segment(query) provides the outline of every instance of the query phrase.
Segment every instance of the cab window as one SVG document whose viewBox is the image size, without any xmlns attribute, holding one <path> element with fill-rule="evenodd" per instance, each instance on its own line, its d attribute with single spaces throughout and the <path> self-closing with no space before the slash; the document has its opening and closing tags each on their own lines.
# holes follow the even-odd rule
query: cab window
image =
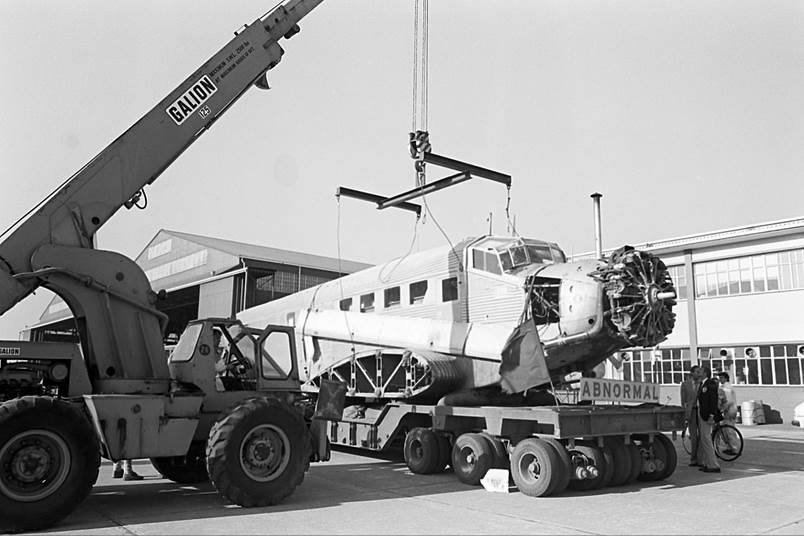
<svg viewBox="0 0 804 536">
<path fill-rule="evenodd" d="M 291 350 L 291 342 L 289 333 L 282 331 L 276 331 L 270 333 L 263 341 L 261 348 L 262 374 L 265 379 L 282 379 L 287 378 L 292 370 L 293 362 L 292 364 L 293 356 Z"/>
<path fill-rule="evenodd" d="M 170 360 L 172 362 L 185 362 L 190 360 L 196 347 L 203 325 L 201 324 L 195 324 L 187 327 L 181 336 L 171 355 Z"/>
</svg>

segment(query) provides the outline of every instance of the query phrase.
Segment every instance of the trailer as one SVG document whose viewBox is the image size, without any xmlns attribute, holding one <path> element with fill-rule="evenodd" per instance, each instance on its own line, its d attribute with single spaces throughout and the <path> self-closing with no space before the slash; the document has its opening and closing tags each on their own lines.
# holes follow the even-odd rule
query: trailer
<svg viewBox="0 0 804 536">
<path fill-rule="evenodd" d="M 684 427 L 683 407 L 654 404 L 560 404 L 548 406 L 514 407 L 486 406 L 469 407 L 389 402 L 381 405 L 351 406 L 345 410 L 342 420 L 329 423 L 328 436 L 332 444 L 383 452 L 402 442 L 405 461 L 412 473 L 427 474 L 441 472 L 451 465 L 456 477 L 465 484 L 478 485 L 489 469 L 509 470 L 514 483 L 523 494 L 538 497 L 560 494 L 566 489 L 589 490 L 632 483 L 637 480 L 652 481 L 665 479 L 674 472 L 677 462 L 676 450 L 667 433 L 674 438 Z"/>
</svg>

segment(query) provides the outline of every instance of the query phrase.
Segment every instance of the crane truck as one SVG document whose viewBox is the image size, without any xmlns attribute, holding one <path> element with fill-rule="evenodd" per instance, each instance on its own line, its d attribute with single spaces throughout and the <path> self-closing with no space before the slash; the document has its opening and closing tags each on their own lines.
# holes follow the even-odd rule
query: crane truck
<svg viewBox="0 0 804 536">
<path fill-rule="evenodd" d="M 302 480 L 310 462 L 329 459 L 329 451 L 322 418 L 338 416 L 340 386 L 333 384 L 332 398 L 314 398 L 300 393 L 293 332 L 282 325 L 250 330 L 235 319 L 217 318 L 194 321 L 185 330 L 168 363 L 162 343 L 167 317 L 154 306 L 159 297 L 136 262 L 118 253 L 94 248 L 94 237 L 101 226 L 121 208 L 139 204 L 146 188 L 252 86 L 268 89 L 266 73 L 280 62 L 284 51 L 278 42 L 299 32 L 298 22 L 322 0 L 287 0 L 236 33 L 234 37 L 166 97 L 37 206 L 0 240 L 0 315 L 41 286 L 64 298 L 74 316 L 81 345 L 0 340 L 0 531 L 40 530 L 61 520 L 86 498 L 97 478 L 101 456 L 110 460 L 149 458 L 162 474 L 179 483 L 209 479 L 224 498 L 243 506 L 273 505 L 289 495 Z M 216 331 L 230 346 L 220 379 L 216 373 Z"/>
</svg>

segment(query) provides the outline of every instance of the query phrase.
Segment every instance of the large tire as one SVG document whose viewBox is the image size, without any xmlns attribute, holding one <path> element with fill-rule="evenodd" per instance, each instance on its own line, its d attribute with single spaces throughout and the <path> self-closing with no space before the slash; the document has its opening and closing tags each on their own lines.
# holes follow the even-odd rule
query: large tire
<svg viewBox="0 0 804 536">
<path fill-rule="evenodd" d="M 637 481 L 641 473 L 643 461 L 641 449 L 633 442 L 629 442 L 626 446 L 626 450 L 631 460 L 631 471 L 625 483 L 626 484 L 631 484 Z"/>
<path fill-rule="evenodd" d="M 100 446 L 94 429 L 79 407 L 51 397 L 27 396 L 7 401 L 0 406 L 0 513 L 0 532 L 12 532 L 42 529 L 52 525 L 71 513 L 88 495 L 97 478 L 100 462 Z"/>
<path fill-rule="evenodd" d="M 554 438 L 542 438 L 546 443 L 554 448 L 558 456 L 558 464 L 556 468 L 556 479 L 554 483 L 554 487 L 548 491 L 548 495 L 560 494 L 566 490 L 571 479 L 572 465 L 567 450 L 561 442 Z"/>
<path fill-rule="evenodd" d="M 520 492 L 526 495 L 535 497 L 548 496 L 556 486 L 556 480 L 560 478 L 561 464 L 558 454 L 554 448 L 543 440 L 535 438 L 528 438 L 518 442 L 511 455 L 511 474 Z"/>
<path fill-rule="evenodd" d="M 658 442 L 663 445 L 665 452 L 664 462 L 665 466 L 658 479 L 659 480 L 665 479 L 672 475 L 676 468 L 678 459 L 675 446 L 671 440 L 665 435 L 661 433 L 657 433 L 654 437 L 654 443 Z"/>
<path fill-rule="evenodd" d="M 510 464 L 509 455 L 504 443 L 499 439 L 488 433 L 482 432 L 481 435 L 487 439 L 491 445 L 494 453 L 494 459 L 492 464 L 492 468 L 499 469 L 508 469 Z"/>
<path fill-rule="evenodd" d="M 455 441 L 451 455 L 453 471 L 461 482 L 471 485 L 478 485 L 489 469 L 494 465 L 494 448 L 487 438 L 477 433 L 466 433 L 459 436 Z"/>
<path fill-rule="evenodd" d="M 435 431 L 439 446 L 439 455 L 436 472 L 443 472 L 451 463 L 451 452 L 452 446 L 449 438 L 446 434 Z"/>
<path fill-rule="evenodd" d="M 233 503 L 246 507 L 275 505 L 291 494 L 302 481 L 309 466 L 312 451 L 311 436 L 300 412 L 285 402 L 272 398 L 253 398 L 245 401 L 230 411 L 212 427 L 207 443 L 206 456 L 207 469 L 211 482 L 222 496 Z"/>
<path fill-rule="evenodd" d="M 570 480 L 569 487 L 574 490 L 579 490 L 583 491 L 597 489 L 602 487 L 607 470 L 606 465 L 606 460 L 602 450 L 592 443 L 577 441 L 574 449 L 572 449 L 576 455 L 580 455 L 586 458 L 598 471 L 598 476 L 594 478 L 589 478 L 581 480 Z"/>
<path fill-rule="evenodd" d="M 661 480 L 674 471 L 676 457 L 675 448 L 663 434 L 656 434 L 652 443 L 649 440 L 647 436 L 638 436 L 634 437 L 641 443 L 639 447 L 645 457 L 652 454 L 654 461 L 661 462 L 663 468 L 658 468 L 650 472 L 643 472 L 639 475 L 638 480 L 647 482 L 651 482 Z M 672 453 L 667 451 L 667 445 L 665 442 L 669 443 Z M 670 473 L 667 472 L 669 467 Z"/>
<path fill-rule="evenodd" d="M 612 467 L 613 473 L 610 481 L 608 485 L 613 487 L 620 486 L 626 483 L 631 473 L 631 456 L 627 449 L 622 437 L 606 437 L 604 440 L 606 446 L 610 449 L 612 456 Z"/>
<path fill-rule="evenodd" d="M 405 461 L 411 471 L 416 474 L 430 474 L 438 471 L 443 470 L 444 466 L 438 467 L 441 457 L 441 450 L 443 447 L 437 435 L 432 429 L 420 427 L 412 428 L 406 435 L 403 450 Z"/>
<path fill-rule="evenodd" d="M 150 460 L 155 469 L 164 477 L 177 483 L 184 484 L 190 484 L 204 482 L 209 479 L 207 472 L 206 461 L 206 443 L 201 441 L 197 441 L 192 443 L 186 456 L 181 456 L 151 458 Z"/>
</svg>

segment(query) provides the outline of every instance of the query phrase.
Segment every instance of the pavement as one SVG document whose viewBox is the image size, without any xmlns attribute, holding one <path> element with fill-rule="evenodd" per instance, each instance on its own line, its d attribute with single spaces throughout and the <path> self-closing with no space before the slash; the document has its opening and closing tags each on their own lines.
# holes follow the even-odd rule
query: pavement
<svg viewBox="0 0 804 536">
<path fill-rule="evenodd" d="M 132 483 L 111 479 L 112 465 L 104 462 L 99 479 L 87 501 L 47 534 L 83 535 L 216 534 L 685 534 L 804 534 L 804 428 L 781 425 L 738 426 L 746 439 L 744 453 L 736 462 L 722 463 L 723 473 L 704 473 L 687 466 L 688 458 L 679 440 L 674 441 L 679 455 L 679 467 L 668 479 L 657 483 L 644 483 L 585 492 L 568 491 L 556 497 L 534 498 L 518 493 L 492 493 L 460 483 L 450 472 L 434 475 L 415 475 L 410 473 L 398 453 L 389 458 L 369 455 L 357 450 L 336 450 L 331 461 L 313 465 L 301 486 L 286 501 L 274 507 L 247 509 L 225 503 L 209 483 L 196 486 L 178 485 L 162 478 L 147 461 L 135 462 L 135 470 L 146 478 Z"/>
</svg>

